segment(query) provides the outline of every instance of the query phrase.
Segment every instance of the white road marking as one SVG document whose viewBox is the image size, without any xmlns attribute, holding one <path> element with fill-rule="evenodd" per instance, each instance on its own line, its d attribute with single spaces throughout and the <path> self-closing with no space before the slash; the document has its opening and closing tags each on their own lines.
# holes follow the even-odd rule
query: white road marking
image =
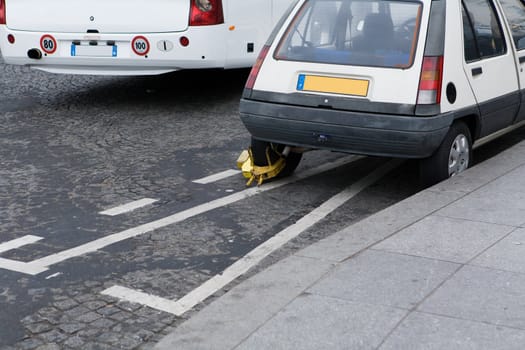
<svg viewBox="0 0 525 350">
<path fill-rule="evenodd" d="M 100 293 L 106 295 L 131 302 L 148 306 L 155 309 L 177 315 L 181 315 L 185 312 L 176 302 L 163 298 L 135 290 L 120 286 L 113 286 Z"/>
<path fill-rule="evenodd" d="M 327 171 L 355 161 L 364 158 L 360 156 L 348 156 L 339 159 L 333 162 L 323 164 L 315 168 L 306 170 L 296 175 L 277 181 L 271 182 L 260 187 L 252 187 L 236 193 L 217 199 L 151 222 L 103 237 L 79 246 L 38 259 L 25 263 L 17 261 L 5 259 L 0 259 L 0 268 L 35 275 L 45 271 L 51 266 L 69 259 L 97 251 L 113 244 L 174 224 L 195 216 L 236 202 L 253 196 L 260 193 L 278 188 L 283 186 Z"/>
<path fill-rule="evenodd" d="M 47 267 L 37 266 L 30 263 L 22 262 L 9 259 L 0 258 L 0 268 L 16 272 L 32 275 L 37 275 L 49 269 Z"/>
<path fill-rule="evenodd" d="M 376 182 L 401 164 L 401 160 L 392 160 L 365 177 L 331 198 L 292 225 L 285 229 L 254 249 L 229 267 L 221 274 L 215 276 L 177 301 L 173 301 L 143 293 L 138 293 L 126 288 L 117 286 L 107 289 L 101 293 L 111 295 L 124 300 L 140 303 L 178 316 L 182 315 L 245 273 L 258 264 L 266 257 L 303 232 L 314 225 L 369 186 Z"/>
<path fill-rule="evenodd" d="M 43 239 L 42 237 L 31 235 L 27 235 L 20 238 L 19 238 L 0 244 L 0 253 L 2 253 L 10 250 L 19 248 L 26 245 L 31 244 Z"/>
<path fill-rule="evenodd" d="M 59 276 L 63 274 L 64 273 L 58 272 L 53 274 L 52 274 L 46 277 L 45 279 L 48 280 Z"/>
<path fill-rule="evenodd" d="M 102 215 L 115 216 L 133 211 L 134 210 L 141 208 L 154 203 L 158 201 L 157 199 L 145 198 L 122 205 L 103 211 L 102 211 L 98 213 Z"/>
<path fill-rule="evenodd" d="M 192 181 L 193 182 L 199 184 L 207 184 L 222 180 L 223 179 L 233 176 L 237 175 L 242 171 L 238 170 L 230 169 L 232 170 L 228 170 L 212 175 L 199 179 Z"/>
</svg>

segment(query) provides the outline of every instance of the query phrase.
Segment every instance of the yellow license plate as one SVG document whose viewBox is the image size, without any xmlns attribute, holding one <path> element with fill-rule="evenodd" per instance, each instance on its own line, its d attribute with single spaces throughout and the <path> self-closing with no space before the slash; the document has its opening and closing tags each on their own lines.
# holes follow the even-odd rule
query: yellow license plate
<svg viewBox="0 0 525 350">
<path fill-rule="evenodd" d="M 301 91 L 305 91 L 329 93 L 360 96 L 368 96 L 369 80 L 359 79 L 341 78 L 301 74 L 298 78 L 297 90 Z"/>
</svg>

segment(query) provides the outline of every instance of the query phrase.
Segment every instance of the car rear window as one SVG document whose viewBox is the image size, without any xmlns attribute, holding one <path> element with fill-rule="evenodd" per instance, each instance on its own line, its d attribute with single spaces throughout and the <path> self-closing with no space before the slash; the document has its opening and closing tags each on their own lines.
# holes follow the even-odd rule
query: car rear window
<svg viewBox="0 0 525 350">
<path fill-rule="evenodd" d="M 279 60 L 301 61 L 321 63 L 386 67 L 399 68 L 409 68 L 412 64 L 417 41 L 422 5 L 418 2 L 400 1 L 340 0 L 306 0 L 282 38 L 274 57 Z"/>
</svg>

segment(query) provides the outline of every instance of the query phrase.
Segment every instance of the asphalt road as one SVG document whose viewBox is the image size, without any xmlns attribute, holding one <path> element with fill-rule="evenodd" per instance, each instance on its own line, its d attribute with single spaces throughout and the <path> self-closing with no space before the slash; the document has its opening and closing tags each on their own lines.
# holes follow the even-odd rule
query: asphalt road
<svg viewBox="0 0 525 350">
<path fill-rule="evenodd" d="M 36 349 L 42 346 L 53 349 L 147 349 L 204 304 L 200 303 L 179 314 L 106 295 L 107 289 L 117 286 L 159 297 L 164 301 L 176 301 L 184 297 L 278 233 L 289 228 L 345 189 L 355 189 L 353 196 L 339 206 L 332 206 L 326 218 L 311 222 L 292 240 L 251 269 L 248 275 L 302 247 L 405 198 L 418 191 L 416 161 L 405 161 L 376 182 L 366 180 L 392 160 L 380 158 L 354 158 L 348 155 L 317 151 L 306 153 L 295 174 L 300 176 L 273 189 L 263 186 L 256 192 L 246 192 L 245 179 L 238 173 L 205 184 L 193 181 L 234 169 L 237 156 L 249 143 L 249 137 L 238 117 L 238 103 L 248 71 L 188 71 L 153 77 L 94 77 L 55 75 L 0 64 L 0 342 L 0 349 Z M 523 139 L 524 133 L 521 129 L 476 151 L 477 162 L 481 161 Z M 145 198 L 156 200 L 149 205 L 115 216 L 104 215 L 102 211 Z M 211 293 L 205 303 L 220 295 L 226 288 Z M 28 240 L 11 249 L 5 248 L 7 243 Z M 328 170 L 317 168 L 333 164 Z"/>
</svg>

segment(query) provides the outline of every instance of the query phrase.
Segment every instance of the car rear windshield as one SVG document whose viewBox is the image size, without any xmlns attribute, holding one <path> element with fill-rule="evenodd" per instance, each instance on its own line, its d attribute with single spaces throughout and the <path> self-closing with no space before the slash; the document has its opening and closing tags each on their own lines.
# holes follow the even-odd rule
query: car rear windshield
<svg viewBox="0 0 525 350">
<path fill-rule="evenodd" d="M 421 14 L 422 5 L 418 2 L 400 1 L 340 0 L 306 0 L 304 4 L 282 38 L 274 57 L 280 60 L 301 61 L 321 63 L 386 67 L 399 68 L 407 68 L 411 66 L 415 52 Z"/>
</svg>

